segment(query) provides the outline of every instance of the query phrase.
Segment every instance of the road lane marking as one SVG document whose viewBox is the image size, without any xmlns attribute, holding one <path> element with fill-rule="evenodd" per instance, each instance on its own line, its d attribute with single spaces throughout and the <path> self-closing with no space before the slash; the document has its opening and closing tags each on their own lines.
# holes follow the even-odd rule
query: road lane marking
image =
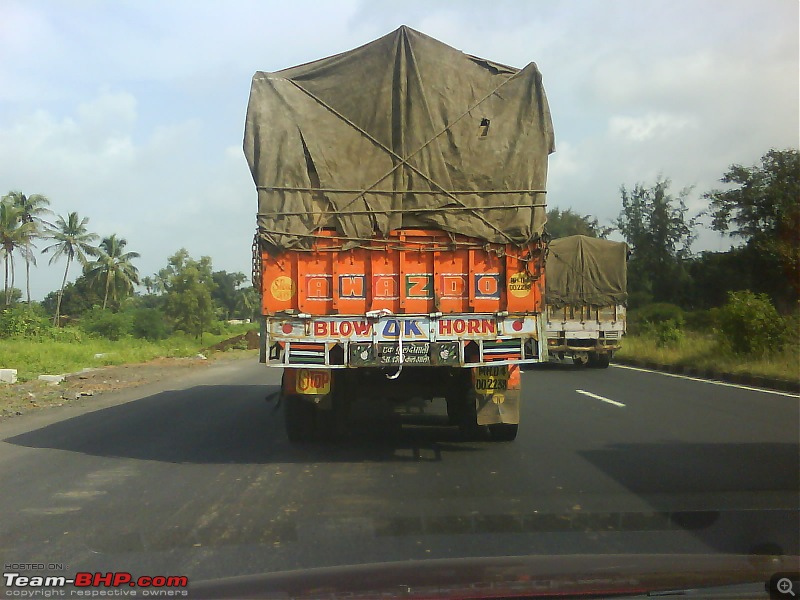
<svg viewBox="0 0 800 600">
<path fill-rule="evenodd" d="M 736 384 L 714 380 L 705 379 L 653 370 L 625 365 L 614 364 L 613 367 L 618 368 L 657 374 L 669 377 L 679 378 L 693 381 L 722 386 L 776 395 L 798 399 L 800 395 L 792 393 Z"/>
<path fill-rule="evenodd" d="M 593 393 L 578 389 L 574 390 L 580 394 L 588 396 L 619 407 L 625 407 L 626 405 L 622 403 L 604 397 Z"/>
</svg>

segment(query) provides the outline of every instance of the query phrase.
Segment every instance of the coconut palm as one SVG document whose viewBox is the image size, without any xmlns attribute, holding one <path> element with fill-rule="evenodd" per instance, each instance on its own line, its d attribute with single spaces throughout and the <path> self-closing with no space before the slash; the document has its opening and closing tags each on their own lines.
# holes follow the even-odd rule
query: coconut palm
<svg viewBox="0 0 800 600">
<path fill-rule="evenodd" d="M 156 283 L 153 277 L 149 276 L 145 276 L 145 277 L 141 279 L 141 283 L 145 288 L 147 295 L 152 294 L 155 287 Z"/>
<path fill-rule="evenodd" d="M 252 287 L 248 287 L 237 290 L 236 301 L 236 310 L 239 317 L 244 318 L 252 319 L 256 316 L 256 312 L 259 307 L 259 298 L 256 290 Z"/>
<path fill-rule="evenodd" d="M 118 293 L 122 292 L 128 294 L 132 292 L 134 284 L 138 284 L 138 270 L 130 261 L 141 256 L 138 252 L 123 252 L 128 240 L 122 238 L 117 238 L 116 233 L 102 239 L 98 248 L 97 259 L 88 264 L 85 269 L 85 274 L 90 280 L 103 283 L 105 289 L 102 309 L 105 310 L 110 293 L 113 300 L 119 300 Z"/>
<path fill-rule="evenodd" d="M 41 252 L 46 253 L 52 250 L 53 254 L 48 264 L 52 264 L 62 257 L 66 257 L 66 265 L 61 287 L 58 294 L 54 320 L 54 324 L 58 324 L 61 303 L 70 265 L 75 258 L 84 266 L 88 264 L 87 256 L 93 256 L 97 254 L 97 248 L 92 245 L 98 238 L 97 234 L 89 232 L 86 226 L 89 221 L 88 217 L 80 218 L 77 212 L 70 212 L 66 220 L 62 216 L 58 216 L 54 227 L 50 228 L 47 232 L 48 237 L 54 240 L 53 244 L 44 248 Z"/>
<path fill-rule="evenodd" d="M 32 250 L 34 238 L 42 236 L 44 227 L 50 225 L 42 217 L 53 213 L 47 207 L 51 203 L 45 195 L 35 194 L 28 196 L 18 191 L 13 191 L 4 196 L 22 211 L 22 223 L 30 223 L 35 226 L 28 236 L 24 253 L 26 265 L 26 281 L 27 303 L 31 304 L 30 281 L 30 264 L 36 265 L 35 256 Z"/>
<path fill-rule="evenodd" d="M 33 224 L 24 222 L 22 210 L 15 205 L 9 198 L 5 197 L 0 202 L 0 249 L 4 262 L 4 300 L 6 305 L 10 305 L 12 300 L 11 291 L 14 287 L 15 279 L 13 255 L 16 250 L 27 258 L 29 253 L 30 238 L 35 228 Z"/>
</svg>

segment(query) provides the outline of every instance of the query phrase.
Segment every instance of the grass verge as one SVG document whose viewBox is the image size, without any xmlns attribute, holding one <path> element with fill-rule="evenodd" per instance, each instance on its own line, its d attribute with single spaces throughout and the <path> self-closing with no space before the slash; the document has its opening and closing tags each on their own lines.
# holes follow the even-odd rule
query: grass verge
<svg viewBox="0 0 800 600">
<path fill-rule="evenodd" d="M 70 341 L 22 339 L 0 339 L 0 368 L 16 368 L 19 381 L 34 379 L 41 374 L 60 374 L 79 371 L 84 368 L 143 362 L 157 358 L 174 358 L 195 356 L 201 349 L 229 338 L 231 333 L 218 335 L 204 335 L 203 343 L 189 336 L 173 336 L 164 340 L 156 341 L 129 338 L 113 341 L 102 338 L 91 338 L 85 337 L 80 341 Z"/>
<path fill-rule="evenodd" d="M 653 337 L 626 335 L 621 349 L 616 355 L 622 359 L 632 359 L 666 365 L 674 365 L 703 370 L 711 370 L 715 372 L 764 377 L 796 382 L 800 379 L 800 350 L 795 346 L 778 353 L 759 356 L 739 356 L 723 351 L 712 336 L 691 332 L 685 332 L 681 340 L 670 344 L 659 347 Z"/>
</svg>

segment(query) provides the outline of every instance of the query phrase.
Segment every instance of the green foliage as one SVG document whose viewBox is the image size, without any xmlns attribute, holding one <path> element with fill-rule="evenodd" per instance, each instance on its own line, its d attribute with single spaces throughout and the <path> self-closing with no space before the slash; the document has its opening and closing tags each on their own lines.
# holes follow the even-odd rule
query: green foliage
<svg viewBox="0 0 800 600">
<path fill-rule="evenodd" d="M 49 324 L 48 319 L 37 310 L 26 305 L 18 305 L 3 309 L 0 313 L 0 338 L 11 338 L 38 337 L 44 334 L 49 328 Z"/>
<path fill-rule="evenodd" d="M 769 354 L 780 350 L 786 340 L 786 324 L 765 294 L 755 294 L 748 290 L 729 293 L 728 301 L 718 312 L 718 334 L 720 344 L 736 354 Z"/>
<path fill-rule="evenodd" d="M 687 331 L 680 342 L 665 346 L 657 346 L 651 337 L 627 335 L 621 349 L 617 354 L 618 358 L 652 362 L 661 365 L 678 365 L 697 370 L 775 378 L 798 382 L 800 359 L 800 350 L 796 344 L 787 345 L 782 352 L 761 356 L 749 354 L 741 355 L 721 351 L 714 336 Z"/>
<path fill-rule="evenodd" d="M 131 316 L 131 333 L 134 337 L 154 341 L 165 339 L 170 336 L 170 331 L 165 319 L 164 315 L 161 311 L 154 308 L 139 308 L 132 311 Z"/>
<path fill-rule="evenodd" d="M 81 329 L 87 333 L 103 337 L 110 340 L 114 341 L 118 340 L 131 333 L 132 325 L 131 313 L 116 313 L 105 310 L 99 307 L 95 307 L 83 315 L 80 322 Z"/>
<path fill-rule="evenodd" d="M 57 328 L 52 325 L 46 311 L 39 304 L 19 305 L 0 311 L 0 338 L 8 340 L 19 340 L 26 339 L 41 342 L 57 341 L 74 342 L 81 342 L 83 338 L 82 332 L 73 327 L 63 328 Z"/>
<path fill-rule="evenodd" d="M 684 321 L 684 311 L 679 306 L 668 303 L 653 303 L 629 312 L 629 318 L 638 322 L 647 324 L 662 323 L 668 321 L 674 321 L 682 324 Z"/>
<path fill-rule="evenodd" d="M 714 308 L 710 309 L 698 309 L 684 312 L 685 326 L 686 329 L 696 332 L 710 333 L 717 328 L 717 318 L 718 309 Z"/>
<path fill-rule="evenodd" d="M 4 271 L 4 305 L 10 305 L 12 301 L 11 294 L 15 282 L 14 253 L 23 255 L 28 260 L 31 255 L 31 242 L 37 231 L 36 225 L 32 222 L 26 220 L 23 208 L 19 206 L 12 195 L 6 195 L 0 201 L 0 255 L 3 259 Z"/>
<path fill-rule="evenodd" d="M 61 314 L 75 318 L 79 318 L 82 314 L 96 306 L 102 305 L 103 298 L 102 291 L 95 288 L 85 275 L 81 275 L 74 282 L 66 284 L 63 290 L 60 310 Z M 55 314 L 59 291 L 48 293 L 42 301 L 42 306 L 51 314 Z"/>
<path fill-rule="evenodd" d="M 613 227 L 601 227 L 597 218 L 590 215 L 580 215 L 569 208 L 562 211 L 557 208 L 551 208 L 547 213 L 547 218 L 546 229 L 549 235 L 553 238 L 567 237 L 573 235 L 582 235 L 590 237 L 595 237 L 604 238 L 613 231 Z"/>
<path fill-rule="evenodd" d="M 694 237 L 695 219 L 687 219 L 686 198 L 691 190 L 685 188 L 676 197 L 669 192 L 670 179 L 659 179 L 651 188 L 637 183 L 631 191 L 621 187 L 622 209 L 616 223 L 617 227 L 631 248 L 632 254 L 628 264 L 628 286 L 633 298 L 647 299 L 648 297 L 664 301 L 674 302 L 680 300 L 689 282 L 688 276 L 683 263 L 690 255 L 690 247 Z"/>
<path fill-rule="evenodd" d="M 732 165 L 720 181 L 736 186 L 725 191 L 713 190 L 705 194 L 704 198 L 710 201 L 709 211 L 713 219 L 711 228 L 742 239 L 753 252 L 749 255 L 761 263 L 754 269 L 756 285 L 763 279 L 769 282 L 766 289 L 776 301 L 782 301 L 788 305 L 796 302 L 800 293 L 800 246 L 797 241 L 800 237 L 800 153 L 795 149 L 779 150 L 771 149 L 761 159 L 761 164 L 747 167 L 737 164 Z M 758 289 L 765 289 L 760 284 Z"/>
<path fill-rule="evenodd" d="M 728 292 L 749 289 L 757 290 L 760 277 L 753 267 L 761 263 L 760 257 L 750 249 L 745 247 L 732 249 L 726 252 L 703 252 L 687 261 L 686 265 L 691 281 L 691 286 L 685 296 L 686 304 L 693 307 L 706 309 L 723 305 L 726 301 Z"/>
<path fill-rule="evenodd" d="M 666 347 L 673 346 L 681 342 L 683 338 L 683 329 L 682 323 L 672 320 L 662 321 L 651 325 L 650 334 L 655 340 L 657 347 Z"/>
<path fill-rule="evenodd" d="M 191 258 L 185 249 L 181 249 L 169 259 L 167 267 L 159 272 L 158 278 L 163 284 L 166 294 L 164 310 L 174 323 L 175 329 L 184 331 L 202 340 L 204 334 L 214 320 L 214 303 L 211 295 L 216 286 L 213 280 L 211 261 L 210 257 L 202 257 L 199 261 Z"/>
<path fill-rule="evenodd" d="M 53 338 L 4 340 L 0 345 L 0 365 L 10 365 L 19 370 L 19 378 L 23 381 L 33 378 L 42 373 L 57 373 L 74 372 L 86 367 L 105 365 L 114 365 L 147 361 L 159 357 L 194 357 L 204 345 L 191 337 L 176 335 L 156 342 L 128 337 L 115 341 L 100 337 L 73 338 L 79 331 L 69 327 L 61 328 L 50 328 L 59 337 Z M 208 336 L 207 344 L 213 344 L 222 341 L 223 337 Z M 103 358 L 95 358 L 95 354 L 103 354 Z"/>
<path fill-rule="evenodd" d="M 10 297 L 10 301 L 9 305 L 12 306 L 20 302 L 22 298 L 22 290 L 15 287 L 11 287 L 9 291 L 8 296 Z"/>
<path fill-rule="evenodd" d="M 783 316 L 784 325 L 784 329 L 780 345 L 784 348 L 788 348 L 793 346 L 797 346 L 797 342 L 800 335 L 800 307 L 796 307 L 794 312 L 787 315 Z M 800 372 L 800 362 L 798 362 L 798 369 Z"/>
<path fill-rule="evenodd" d="M 653 340 L 658 347 L 664 347 L 679 343 L 683 338 L 683 330 L 685 323 L 684 311 L 677 305 L 666 303 L 652 303 L 637 309 L 628 310 L 628 330 L 631 334 L 644 336 Z"/>
<path fill-rule="evenodd" d="M 97 250 L 96 259 L 85 266 L 84 273 L 96 288 L 103 289 L 103 309 L 105 309 L 110 298 L 115 306 L 119 307 L 121 300 L 133 293 L 134 284 L 138 283 L 138 270 L 130 261 L 141 256 L 135 252 L 123 252 L 128 240 L 122 238 L 117 238 L 115 233 L 110 236 L 103 238 Z"/>
<path fill-rule="evenodd" d="M 257 320 L 260 315 L 260 296 L 258 291 L 254 287 L 248 287 L 239 289 L 237 293 L 236 304 L 236 314 L 239 319 L 246 319 Z"/>
<path fill-rule="evenodd" d="M 684 312 L 679 306 L 667 303 L 650 303 L 637 308 L 629 309 L 627 314 L 628 328 L 631 333 L 638 334 L 647 331 L 652 331 L 655 325 L 671 322 L 675 323 L 678 327 L 682 327 L 684 323 Z"/>
<path fill-rule="evenodd" d="M 51 265 L 62 257 L 66 259 L 66 264 L 62 284 L 57 297 L 53 324 L 58 324 L 63 293 L 71 262 L 76 258 L 85 267 L 88 263 L 88 256 L 94 256 L 97 252 L 97 248 L 91 244 L 99 238 L 96 234 L 89 232 L 86 226 L 89 221 L 88 217 L 80 218 L 77 212 L 71 212 L 66 219 L 59 215 L 57 219 L 55 225 L 47 230 L 47 236 L 54 242 L 43 249 L 43 253 L 53 252 L 49 262 Z"/>
<path fill-rule="evenodd" d="M 52 213 L 47 207 L 50 203 L 48 198 L 40 194 L 33 194 L 29 196 L 19 191 L 11 191 L 2 199 L 12 203 L 19 211 L 20 223 L 27 224 L 28 227 L 21 251 L 26 264 L 26 279 L 27 303 L 31 304 L 30 281 L 30 266 L 36 264 L 35 256 L 31 249 L 35 247 L 33 240 L 44 237 L 44 227 L 46 223 L 43 217 Z"/>
<path fill-rule="evenodd" d="M 223 270 L 214 272 L 212 276 L 213 281 L 216 286 L 212 292 L 212 297 L 220 310 L 221 314 L 224 319 L 229 319 L 233 318 L 237 308 L 237 296 L 238 288 L 248 279 L 242 272 L 229 273 Z"/>
</svg>

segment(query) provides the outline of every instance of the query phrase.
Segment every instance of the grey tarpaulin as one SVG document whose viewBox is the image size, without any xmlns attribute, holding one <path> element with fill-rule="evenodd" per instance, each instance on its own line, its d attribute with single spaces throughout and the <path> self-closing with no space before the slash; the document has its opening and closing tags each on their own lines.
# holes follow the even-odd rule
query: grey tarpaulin
<svg viewBox="0 0 800 600">
<path fill-rule="evenodd" d="M 356 242 L 403 227 L 435 228 L 492 242 L 522 244 L 540 236 L 546 219 L 545 194 L 548 155 L 554 151 L 554 133 L 540 74 L 534 62 L 520 70 L 466 54 L 405 26 L 351 51 L 273 73 L 257 72 L 253 78 L 245 126 L 244 149 L 258 192 L 258 232 L 266 247 L 275 250 L 310 246 L 310 234 L 321 227 L 334 227 L 340 235 Z"/>
<path fill-rule="evenodd" d="M 629 252 L 628 244 L 578 235 L 550 240 L 545 272 L 547 304 L 559 307 L 566 305 L 595 305 L 602 306 L 627 303 L 627 259 Z"/>
</svg>

